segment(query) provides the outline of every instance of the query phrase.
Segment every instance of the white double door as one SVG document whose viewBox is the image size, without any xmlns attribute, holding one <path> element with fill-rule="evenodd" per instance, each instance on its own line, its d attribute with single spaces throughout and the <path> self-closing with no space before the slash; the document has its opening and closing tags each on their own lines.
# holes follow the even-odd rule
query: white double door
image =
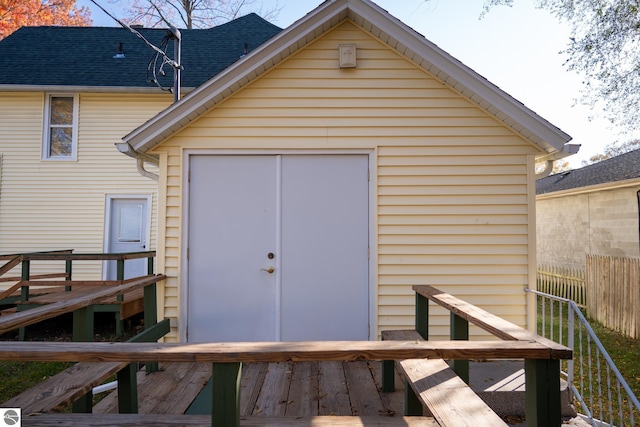
<svg viewBox="0 0 640 427">
<path fill-rule="evenodd" d="M 368 155 L 190 155 L 188 239 L 187 338 L 190 342 L 336 340 L 367 340 L 369 336 L 369 204 Z"/>
</svg>

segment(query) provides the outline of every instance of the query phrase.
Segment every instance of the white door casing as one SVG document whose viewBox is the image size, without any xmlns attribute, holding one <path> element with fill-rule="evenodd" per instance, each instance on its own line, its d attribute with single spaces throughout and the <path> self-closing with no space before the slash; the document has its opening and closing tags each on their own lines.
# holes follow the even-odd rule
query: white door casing
<svg viewBox="0 0 640 427">
<path fill-rule="evenodd" d="M 151 195 L 106 195 L 104 251 L 108 253 L 140 252 L 149 250 L 151 210 Z M 125 265 L 125 278 L 140 276 L 147 274 L 147 258 L 132 260 L 126 260 Z M 116 261 L 108 261 L 103 265 L 103 277 L 109 280 L 116 280 Z"/>
<path fill-rule="evenodd" d="M 190 178 L 187 195 L 188 203 L 186 281 L 183 311 L 188 333 L 183 338 L 191 342 L 352 339 L 369 339 L 370 314 L 369 209 L 368 154 L 193 155 L 186 162 Z"/>
</svg>

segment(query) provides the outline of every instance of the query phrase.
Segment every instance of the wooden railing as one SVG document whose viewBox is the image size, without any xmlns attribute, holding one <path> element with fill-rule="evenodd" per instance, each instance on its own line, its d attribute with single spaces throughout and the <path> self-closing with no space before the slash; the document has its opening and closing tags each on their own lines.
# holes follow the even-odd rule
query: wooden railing
<svg viewBox="0 0 640 427">
<path fill-rule="evenodd" d="M 429 300 L 450 311 L 450 343 L 469 343 L 469 322 L 477 326 L 504 341 L 490 341 L 486 343 L 493 349 L 480 359 L 525 359 L 526 407 L 525 407 L 527 426 L 561 426 L 560 360 L 572 358 L 572 350 L 509 322 L 482 309 L 441 291 L 431 286 L 413 286 L 416 296 L 415 330 L 427 341 L 429 336 Z M 453 357 L 442 356 L 443 359 L 451 360 L 453 369 L 467 384 L 469 381 L 469 359 L 478 359 L 477 357 L 463 357 L 459 356 Z M 509 356 L 511 345 L 526 345 L 531 347 L 523 355 L 515 357 Z M 393 381 L 392 364 L 386 362 L 383 366 L 383 381 L 388 382 Z M 535 346 L 540 352 L 532 350 Z M 444 341 L 437 345 L 445 345 Z M 389 388 L 383 383 L 383 388 Z"/>
<path fill-rule="evenodd" d="M 114 297 L 119 301 L 123 301 L 124 292 L 140 289 L 144 289 L 144 301 L 145 322 L 156 324 L 155 315 L 157 311 L 155 304 L 156 294 L 155 284 L 164 279 L 165 275 L 154 275 L 154 263 L 155 251 L 135 252 L 136 253 L 77 254 L 70 250 L 0 255 L 0 260 L 8 261 L 0 268 L 0 281 L 17 281 L 14 285 L 0 292 L 0 302 L 20 289 L 19 301 L 27 310 L 7 315 L 0 316 L 0 334 L 16 329 L 20 329 L 20 339 L 24 338 L 24 328 L 29 325 L 67 313 L 73 312 L 74 341 L 91 341 L 93 337 L 93 315 L 92 306 Z M 117 261 L 116 280 L 73 280 L 72 274 L 74 261 Z M 30 287 L 64 287 L 65 291 L 71 291 L 75 288 L 88 287 L 105 288 L 98 291 L 76 297 L 71 293 L 69 297 L 56 302 L 41 306 L 36 305 L 30 306 L 23 305 L 30 301 Z M 64 263 L 65 273 L 31 275 L 32 261 L 56 261 Z M 147 258 L 147 275 L 125 280 L 124 275 L 126 261 Z M 2 277 L 18 266 L 21 266 L 21 277 Z"/>
<path fill-rule="evenodd" d="M 435 358 L 458 361 L 473 359 L 526 359 L 527 401 L 527 426 L 560 426 L 559 359 L 572 358 L 572 350 L 547 340 L 456 298 L 430 287 L 416 287 L 416 326 L 423 336 L 427 338 L 428 300 L 434 301 L 452 311 L 452 333 L 455 339 L 450 341 L 354 341 L 230 343 L 109 343 L 5 342 L 0 348 L 0 360 L 91 362 L 143 362 L 151 360 L 162 362 L 195 362 L 212 364 L 213 392 L 211 426 L 238 426 L 240 422 L 240 380 L 243 362 L 397 360 L 423 358 Z M 466 341 L 465 323 L 470 321 L 505 341 Z M 458 362 L 457 369 L 464 375 L 464 362 Z"/>
</svg>

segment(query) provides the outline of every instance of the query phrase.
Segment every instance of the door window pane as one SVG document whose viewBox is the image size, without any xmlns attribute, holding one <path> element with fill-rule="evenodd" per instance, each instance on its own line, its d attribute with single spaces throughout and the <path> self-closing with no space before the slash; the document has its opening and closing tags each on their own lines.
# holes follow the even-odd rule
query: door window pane
<svg viewBox="0 0 640 427">
<path fill-rule="evenodd" d="M 142 225 L 141 221 L 142 217 L 142 204 L 127 204 L 120 206 L 119 213 L 118 238 L 118 242 L 141 242 L 142 238 Z"/>
</svg>

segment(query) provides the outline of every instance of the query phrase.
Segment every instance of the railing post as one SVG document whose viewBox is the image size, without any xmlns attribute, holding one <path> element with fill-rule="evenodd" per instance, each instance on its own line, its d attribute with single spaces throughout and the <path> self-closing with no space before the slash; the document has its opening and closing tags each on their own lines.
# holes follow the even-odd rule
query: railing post
<svg viewBox="0 0 640 427">
<path fill-rule="evenodd" d="M 154 260 L 153 256 L 149 256 L 147 262 L 147 274 L 150 275 L 154 274 Z"/>
<path fill-rule="evenodd" d="M 22 267 L 21 272 L 21 281 L 29 281 L 30 277 L 30 260 L 23 260 L 21 267 Z M 24 303 L 29 300 L 29 286 L 21 286 L 21 295 L 20 300 Z M 19 327 L 19 340 L 24 342 L 26 334 L 26 327 Z"/>
<path fill-rule="evenodd" d="M 131 363 L 117 373 L 118 389 L 118 412 L 122 414 L 136 414 L 138 410 L 137 381 L 137 371 L 138 363 Z"/>
<path fill-rule="evenodd" d="M 240 423 L 240 385 L 242 370 L 242 364 L 239 362 L 235 363 L 213 363 L 212 370 L 212 427 L 239 427 Z"/>
<path fill-rule="evenodd" d="M 527 427 L 560 427 L 562 422 L 561 415 L 560 372 L 560 364 L 559 360 L 544 359 L 525 359 L 525 390 L 526 404 L 525 415 Z"/>
<path fill-rule="evenodd" d="M 428 328 L 429 306 L 429 302 L 427 298 L 423 296 L 416 292 L 415 313 L 415 330 L 426 340 L 428 340 Z"/>
<path fill-rule="evenodd" d="M 124 266 L 125 262 L 124 258 L 119 258 L 117 261 L 117 272 L 116 279 L 121 283 L 123 282 L 124 278 Z M 123 295 L 118 295 L 117 297 L 117 301 L 121 302 L 124 300 Z"/>
<path fill-rule="evenodd" d="M 90 304 L 89 306 L 75 310 L 73 313 L 73 342 L 89 342 L 93 341 L 94 325 L 94 317 L 93 308 Z M 72 409 L 73 413 L 92 413 L 93 397 L 91 391 L 73 402 Z"/>
<path fill-rule="evenodd" d="M 568 322 L 567 343 L 567 347 L 568 347 L 575 352 L 575 318 L 574 307 L 573 303 L 569 302 L 568 305 Z M 569 391 L 571 401 L 573 401 L 574 394 L 573 391 L 574 373 L 574 357 L 568 360 L 567 367 L 567 380 L 568 386 L 567 388 Z"/>
<path fill-rule="evenodd" d="M 144 326 L 145 330 L 150 328 L 157 324 L 157 300 L 156 283 L 144 287 Z M 157 362 L 147 362 L 145 365 L 147 373 L 158 371 L 159 369 Z"/>
<path fill-rule="evenodd" d="M 463 340 L 467 341 L 469 338 L 469 324 L 466 320 L 452 312 L 450 314 L 450 340 Z M 469 384 L 469 360 L 453 360 L 451 363 L 452 368 L 456 373 L 465 383 Z"/>
<path fill-rule="evenodd" d="M 404 405 L 404 416 L 423 416 L 423 409 L 422 404 L 420 400 L 416 395 L 409 382 L 405 379 Z"/>
<path fill-rule="evenodd" d="M 66 281 L 71 281 L 72 279 L 72 261 L 73 260 L 69 259 L 65 261 L 65 273 L 67 274 Z M 71 291 L 73 287 L 69 286 L 65 286 L 65 291 Z"/>
</svg>

